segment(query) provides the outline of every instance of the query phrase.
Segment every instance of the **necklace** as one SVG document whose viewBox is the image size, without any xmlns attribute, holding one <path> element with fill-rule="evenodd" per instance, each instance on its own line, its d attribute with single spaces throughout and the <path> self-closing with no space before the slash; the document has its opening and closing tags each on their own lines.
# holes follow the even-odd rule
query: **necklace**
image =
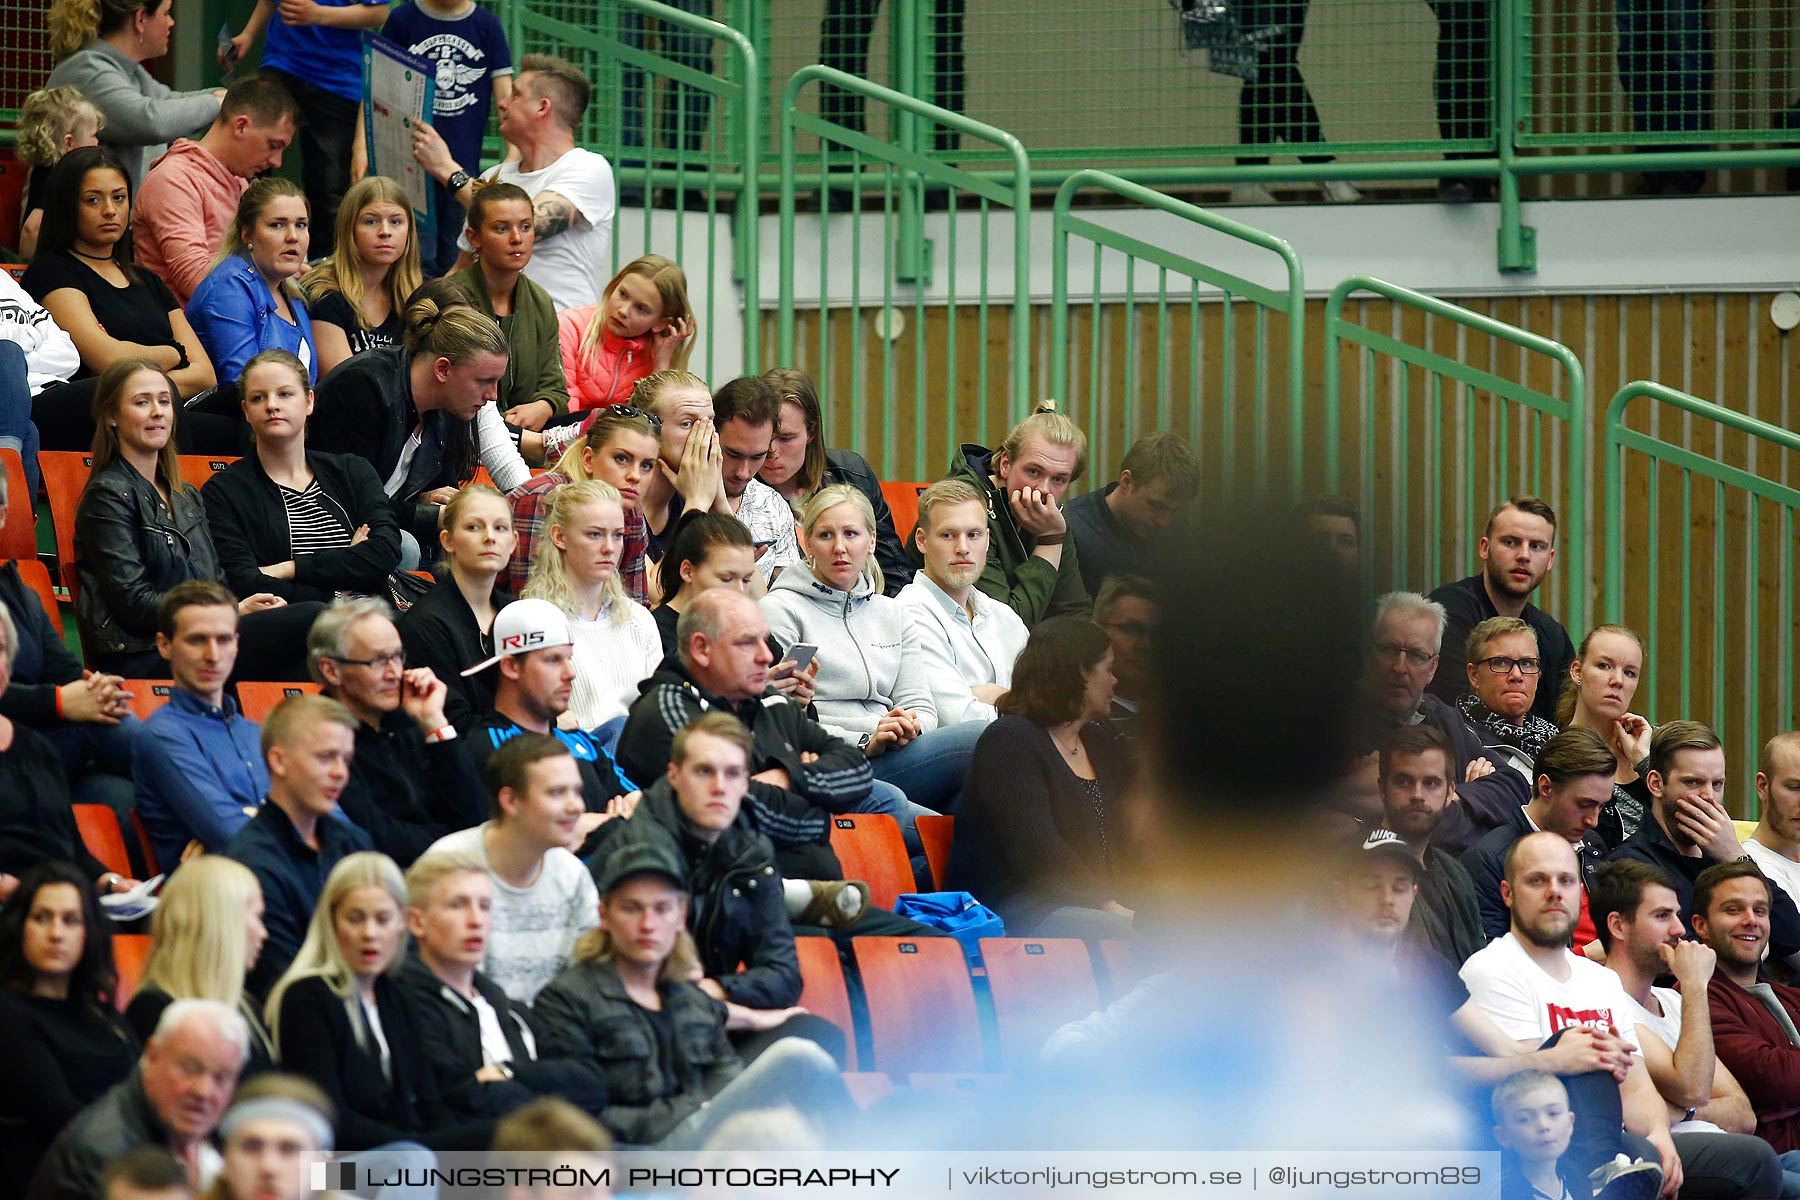
<svg viewBox="0 0 1800 1200">
<path fill-rule="evenodd" d="M 102 255 L 97 255 L 89 254 L 78 249 L 71 245 L 70 248 L 71 252 L 78 256 L 92 261 L 105 262 L 109 262 L 114 261 L 114 256 L 110 253 Z"/>
<path fill-rule="evenodd" d="M 1085 746 L 1080 737 L 1078 730 L 1073 747 L 1066 745 L 1052 733 L 1051 738 L 1053 742 L 1068 758 L 1080 758 L 1085 752 Z"/>
</svg>

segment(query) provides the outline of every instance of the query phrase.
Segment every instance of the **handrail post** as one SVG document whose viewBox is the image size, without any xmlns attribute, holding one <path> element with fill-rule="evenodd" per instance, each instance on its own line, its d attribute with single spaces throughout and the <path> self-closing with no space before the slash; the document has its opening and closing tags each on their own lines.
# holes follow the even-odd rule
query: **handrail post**
<svg viewBox="0 0 1800 1200">
<path fill-rule="evenodd" d="M 922 234 L 923 184 L 916 171 L 904 166 L 898 173 L 895 266 L 895 280 L 925 286 L 931 281 L 931 251 Z M 890 52 L 896 91 L 922 100 L 919 42 L 924 24 L 918 9 L 930 0 L 895 0 Z M 904 108 L 895 114 L 897 142 L 901 149 L 910 153 L 919 151 L 921 117 Z"/>
<path fill-rule="evenodd" d="M 1503 272 L 1536 272 L 1535 229 L 1522 224 L 1518 173 L 1513 169 L 1516 155 L 1515 137 L 1520 123 L 1520 93 L 1528 84 L 1529 61 L 1524 52 L 1530 0 L 1499 0 L 1497 11 L 1499 59 L 1496 72 L 1497 102 L 1493 107 L 1497 155 L 1499 162 L 1498 186 L 1500 221 L 1497 237 L 1497 267 Z"/>
</svg>

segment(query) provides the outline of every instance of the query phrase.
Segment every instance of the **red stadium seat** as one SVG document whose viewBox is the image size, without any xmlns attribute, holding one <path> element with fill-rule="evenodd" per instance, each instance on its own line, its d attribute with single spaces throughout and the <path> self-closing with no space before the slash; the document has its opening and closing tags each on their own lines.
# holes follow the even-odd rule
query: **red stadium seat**
<svg viewBox="0 0 1800 1200">
<path fill-rule="evenodd" d="M 60 582 L 73 593 L 75 580 L 74 561 L 74 522 L 76 509 L 90 472 L 91 456 L 77 451 L 42 451 L 38 458 L 45 496 L 48 501 L 55 540 Z"/>
<path fill-rule="evenodd" d="M 71 805 L 79 833 L 87 850 L 109 870 L 129 878 L 133 872 L 122 833 L 115 812 L 105 804 L 76 803 Z"/>
<path fill-rule="evenodd" d="M 853 1017 L 837 945 L 830 937 L 803 936 L 794 938 L 803 987 L 798 1005 L 837 1026 L 844 1034 L 846 1045 L 845 1066 L 853 1072 L 857 1066 L 856 1041 Z"/>
<path fill-rule="evenodd" d="M 322 691 L 319 685 L 308 681 L 290 682 L 240 682 L 237 686 L 238 699 L 244 718 L 261 724 L 279 703 L 290 696 L 305 694 L 317 695 Z"/>
<path fill-rule="evenodd" d="M 140 720 L 146 720 L 155 712 L 167 703 L 175 685 L 169 680 L 139 680 L 124 680 L 122 687 L 132 694 L 131 709 Z"/>
<path fill-rule="evenodd" d="M 881 481 L 880 490 L 889 507 L 895 528 L 903 544 L 909 548 L 912 544 L 912 534 L 918 518 L 918 502 L 920 494 L 930 484 L 922 482 L 898 481 Z"/>
<path fill-rule="evenodd" d="M 35 592 L 60 638 L 64 632 L 62 615 L 48 570 L 36 557 L 27 556 L 15 560 L 22 581 Z"/>
<path fill-rule="evenodd" d="M 1112 999 L 1118 999 L 1133 989 L 1142 979 L 1144 972 L 1139 960 L 1136 943 L 1128 940 L 1106 939 L 1098 944 L 1101 959 L 1108 981 L 1107 995 Z"/>
<path fill-rule="evenodd" d="M 151 877 L 161 872 L 155 854 L 151 836 L 135 808 L 131 815 L 131 821 L 134 835 L 138 841 L 146 871 Z"/>
<path fill-rule="evenodd" d="M 183 480 L 190 486 L 199 490 L 216 472 L 237 461 L 236 456 L 179 455 L 179 470 Z"/>
<path fill-rule="evenodd" d="M 1077 939 L 981 938 L 980 948 L 993 1006 L 1002 1064 L 1014 1070 L 1034 1062 L 1045 1040 L 1060 1026 L 1090 1015 L 1101 1006 L 1087 947 Z"/>
<path fill-rule="evenodd" d="M 891 910 L 899 894 L 915 890 L 912 867 L 898 823 L 890 815 L 849 813 L 831 817 L 831 845 L 840 862 L 845 880 L 861 880 L 869 886 L 872 903 Z"/>
<path fill-rule="evenodd" d="M 953 841 L 954 815 L 919 815 L 916 823 L 935 888 L 939 890 L 946 890 L 947 869 Z"/>
<path fill-rule="evenodd" d="M 841 1076 L 846 1089 L 860 1108 L 867 1109 L 890 1096 L 894 1090 L 894 1084 L 886 1073 L 845 1071 Z"/>
<path fill-rule="evenodd" d="M 22 459 L 17 451 L 3 448 L 0 452 L 0 469 L 6 473 L 8 502 L 4 521 L 0 523 L 0 558 L 31 559 L 37 554 L 34 498 L 30 493 Z"/>
<path fill-rule="evenodd" d="M 115 966 L 118 976 L 118 985 L 115 1001 L 120 1012 L 124 1011 L 140 979 L 151 948 L 151 937 L 147 934 L 135 934 L 113 933 L 112 938 L 112 948 Z"/>
<path fill-rule="evenodd" d="M 857 937 L 852 943 L 866 998 L 875 1067 L 891 1074 L 914 1071 L 961 1073 L 982 1071 L 985 1059 L 973 991 L 961 945 L 952 938 L 911 938 Z"/>
</svg>

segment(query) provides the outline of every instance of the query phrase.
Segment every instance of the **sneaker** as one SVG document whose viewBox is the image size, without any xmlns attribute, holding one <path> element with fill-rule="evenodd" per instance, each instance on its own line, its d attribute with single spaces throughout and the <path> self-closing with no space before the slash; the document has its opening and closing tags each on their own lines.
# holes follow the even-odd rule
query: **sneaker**
<svg viewBox="0 0 1800 1200">
<path fill-rule="evenodd" d="M 1474 198 L 1473 190 L 1467 180 L 1453 178 L 1440 180 L 1437 186 L 1437 195 L 1440 202 L 1447 204 L 1464 204 L 1472 202 Z"/>
<path fill-rule="evenodd" d="M 860 881 L 808 881 L 813 898 L 797 919 L 797 923 L 847 929 L 855 925 L 867 910 L 870 894 L 867 884 Z"/>
<path fill-rule="evenodd" d="M 1663 1173 L 1659 1164 L 1641 1160 L 1634 1160 L 1621 1153 L 1611 1162 L 1603 1164 L 1588 1174 L 1596 1200 L 1657 1200 L 1662 1191 Z"/>
<path fill-rule="evenodd" d="M 1341 180 L 1325 180 L 1321 185 L 1325 197 L 1330 203 L 1340 204 L 1360 202 L 1363 198 L 1362 193 L 1349 182 Z"/>
<path fill-rule="evenodd" d="M 1242 205 L 1274 205 L 1278 203 L 1277 199 L 1264 185 L 1257 183 L 1232 185 L 1230 192 L 1231 203 Z"/>
</svg>

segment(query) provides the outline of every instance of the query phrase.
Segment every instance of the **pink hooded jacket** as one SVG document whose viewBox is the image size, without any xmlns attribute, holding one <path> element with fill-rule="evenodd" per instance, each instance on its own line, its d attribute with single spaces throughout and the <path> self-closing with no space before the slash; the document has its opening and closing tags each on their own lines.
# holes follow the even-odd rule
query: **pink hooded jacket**
<svg viewBox="0 0 1800 1200">
<path fill-rule="evenodd" d="M 649 336 L 626 339 L 603 327 L 599 344 L 588 353 L 583 353 L 582 344 L 587 329 L 599 306 L 586 306 L 562 311 L 558 316 L 559 341 L 571 412 L 600 409 L 627 402 L 636 383 L 655 371 Z"/>
<path fill-rule="evenodd" d="M 177 139 L 165 154 L 153 163 L 136 195 L 133 216 L 134 247 L 137 264 L 164 281 L 184 308 L 209 272 L 249 182 L 229 171 L 220 160 L 193 140 Z"/>
</svg>

